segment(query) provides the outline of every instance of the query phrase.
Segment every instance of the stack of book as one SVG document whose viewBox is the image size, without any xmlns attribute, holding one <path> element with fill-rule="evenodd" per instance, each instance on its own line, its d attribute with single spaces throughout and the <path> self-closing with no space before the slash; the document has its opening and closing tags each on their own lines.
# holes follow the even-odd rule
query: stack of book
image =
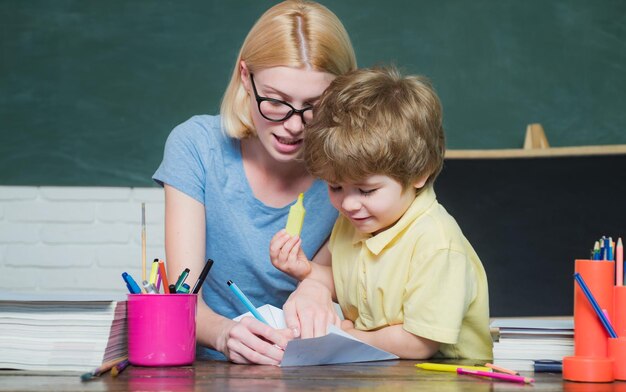
<svg viewBox="0 0 626 392">
<path fill-rule="evenodd" d="M 126 301 L 123 296 L 73 295 L 58 294 L 32 295 L 0 293 L 0 369 L 12 369 L 47 372 L 63 371 L 80 373 L 89 371 L 108 361 L 127 355 Z"/>
<path fill-rule="evenodd" d="M 534 371 L 535 361 L 551 360 L 556 361 L 562 361 L 562 357 L 574 355 L 574 326 L 572 317 L 560 317 L 558 318 L 506 318 L 494 320 L 491 324 L 492 335 L 494 339 L 494 364 L 502 367 L 519 371 Z"/>
</svg>

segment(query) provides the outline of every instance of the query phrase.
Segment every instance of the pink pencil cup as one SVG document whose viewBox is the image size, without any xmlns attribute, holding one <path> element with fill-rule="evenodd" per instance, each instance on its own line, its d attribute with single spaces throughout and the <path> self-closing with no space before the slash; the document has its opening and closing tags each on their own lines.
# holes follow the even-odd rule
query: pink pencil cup
<svg viewBox="0 0 626 392">
<path fill-rule="evenodd" d="M 128 294 L 127 314 L 128 320 L 128 348 L 129 360 L 131 364 L 141 366 L 173 366 L 190 365 L 195 361 L 195 352 L 196 332 L 195 321 L 197 305 L 197 294 Z"/>
</svg>

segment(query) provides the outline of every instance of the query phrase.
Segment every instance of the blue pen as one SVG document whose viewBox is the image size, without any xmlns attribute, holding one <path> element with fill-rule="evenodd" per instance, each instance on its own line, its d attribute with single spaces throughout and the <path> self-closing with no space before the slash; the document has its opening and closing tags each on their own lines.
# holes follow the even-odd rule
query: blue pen
<svg viewBox="0 0 626 392">
<path fill-rule="evenodd" d="M 227 283 L 230 288 L 233 292 L 245 306 L 253 315 L 257 319 L 262 322 L 269 325 L 269 324 L 262 316 L 257 310 L 251 302 L 238 287 L 235 283 L 230 280 Z"/>
<path fill-rule="evenodd" d="M 124 272 L 123 274 L 122 272 L 122 277 L 126 283 L 128 289 L 131 294 L 140 294 L 141 290 L 137 284 L 134 280 L 128 273 Z"/>
<path fill-rule="evenodd" d="M 604 327 L 612 339 L 618 337 L 610 322 L 604 313 L 601 309 L 590 290 L 586 284 L 580 273 L 575 273 L 574 277 L 576 281 L 580 286 L 583 292 L 595 311 Z"/>
</svg>

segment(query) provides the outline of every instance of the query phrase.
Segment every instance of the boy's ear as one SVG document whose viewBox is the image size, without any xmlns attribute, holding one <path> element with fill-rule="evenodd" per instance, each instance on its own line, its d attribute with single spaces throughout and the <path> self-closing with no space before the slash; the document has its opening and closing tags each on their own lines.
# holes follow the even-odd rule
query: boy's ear
<svg viewBox="0 0 626 392">
<path fill-rule="evenodd" d="M 412 183 L 414 184 L 412 184 L 415 189 L 421 189 L 426 183 L 430 176 L 431 175 L 424 175 Z"/>
</svg>

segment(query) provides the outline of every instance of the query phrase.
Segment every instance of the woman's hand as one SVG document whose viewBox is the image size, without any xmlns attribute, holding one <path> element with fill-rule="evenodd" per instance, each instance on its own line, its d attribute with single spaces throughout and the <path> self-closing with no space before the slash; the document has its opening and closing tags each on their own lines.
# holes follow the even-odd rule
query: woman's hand
<svg viewBox="0 0 626 392">
<path fill-rule="evenodd" d="M 327 324 L 334 324 L 339 328 L 341 320 L 335 310 L 331 293 L 327 286 L 316 280 L 312 279 L 304 279 L 290 296 L 283 307 L 286 325 L 292 331 L 294 337 L 306 338 L 323 336 L 327 334 Z"/>
<path fill-rule="evenodd" d="M 224 319 L 224 324 L 216 349 L 222 352 L 231 362 L 242 364 L 252 364 L 279 365 L 282 359 L 285 348 L 289 340 L 293 338 L 291 330 L 277 330 L 259 321 L 252 317 L 244 317 L 238 322 L 232 320 Z"/>
<path fill-rule="evenodd" d="M 311 272 L 312 268 L 311 264 L 301 248 L 301 238 L 298 236 L 292 236 L 283 229 L 276 233 L 270 243 L 270 259 L 272 263 L 276 268 L 300 281 L 304 280 Z"/>
</svg>

